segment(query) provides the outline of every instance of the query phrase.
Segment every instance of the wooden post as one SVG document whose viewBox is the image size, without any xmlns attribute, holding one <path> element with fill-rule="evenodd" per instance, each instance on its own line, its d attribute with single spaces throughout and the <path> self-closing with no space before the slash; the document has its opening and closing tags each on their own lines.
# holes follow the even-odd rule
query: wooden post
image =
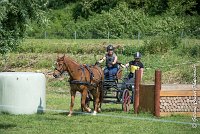
<svg viewBox="0 0 200 134">
<path fill-rule="evenodd" d="M 160 117 L 160 97 L 161 83 L 161 71 L 160 70 L 156 70 L 155 73 L 155 85 L 154 100 L 154 114 L 156 117 Z"/>
<path fill-rule="evenodd" d="M 141 79 L 141 70 L 136 70 L 135 75 L 135 87 L 134 102 L 134 113 L 137 114 L 138 113 L 139 103 L 139 87 Z"/>
</svg>

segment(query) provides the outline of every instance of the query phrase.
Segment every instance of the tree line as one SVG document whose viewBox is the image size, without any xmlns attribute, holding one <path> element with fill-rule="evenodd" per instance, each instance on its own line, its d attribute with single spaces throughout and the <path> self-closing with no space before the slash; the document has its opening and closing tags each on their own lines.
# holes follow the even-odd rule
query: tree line
<svg viewBox="0 0 200 134">
<path fill-rule="evenodd" d="M 200 28 L 200 16 L 199 18 L 200 10 L 200 2 L 197 0 L 144 0 L 79 0 L 62 0 L 58 1 L 54 0 L 50 0 L 48 6 L 49 11 L 48 14 L 49 21 L 48 26 L 40 28 L 33 24 L 33 30 L 29 32 L 29 36 L 33 37 L 40 38 L 44 37 L 44 32 L 49 33 L 48 38 L 74 38 L 74 33 L 76 30 L 78 34 L 78 38 L 107 38 L 109 32 L 112 38 L 132 38 L 140 32 L 144 34 L 147 33 L 174 33 L 178 34 L 182 31 L 190 32 L 193 36 L 198 36 L 200 33 L 199 26 Z"/>
<path fill-rule="evenodd" d="M 0 0 L 0 53 L 3 54 L 16 48 L 16 47 L 23 38 L 27 36 L 34 38 L 41 38 L 45 31 L 48 33 L 58 33 L 50 38 L 73 38 L 74 31 L 79 31 L 79 38 L 106 38 L 109 31 L 112 38 L 134 38 L 133 36 L 139 32 L 144 33 L 157 33 L 162 35 L 167 33 L 170 34 L 174 34 L 181 30 L 192 32 L 194 36 L 198 37 L 200 34 L 200 0 L 58 0 Z"/>
</svg>

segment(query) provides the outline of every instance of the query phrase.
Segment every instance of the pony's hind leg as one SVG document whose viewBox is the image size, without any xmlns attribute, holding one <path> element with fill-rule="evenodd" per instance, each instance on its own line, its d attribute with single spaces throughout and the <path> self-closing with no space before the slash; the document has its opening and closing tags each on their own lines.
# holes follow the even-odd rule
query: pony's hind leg
<svg viewBox="0 0 200 134">
<path fill-rule="evenodd" d="M 99 92 L 99 101 L 98 108 L 98 112 L 101 112 L 101 108 L 103 101 L 104 91 L 103 90 L 103 86 L 102 82 L 101 82 L 98 88 Z"/>
<path fill-rule="evenodd" d="M 99 96 L 99 101 L 98 108 L 98 112 L 101 112 L 101 106 L 103 102 L 103 91 L 100 91 Z"/>
<path fill-rule="evenodd" d="M 81 102 L 81 107 L 87 112 L 91 112 L 91 110 L 88 106 L 87 108 L 85 103 L 86 99 L 88 92 L 86 87 L 82 92 L 82 96 L 81 99 L 82 97 Z"/>
<path fill-rule="evenodd" d="M 76 91 L 75 90 L 71 90 L 71 100 L 70 107 L 70 111 L 68 115 L 69 116 L 71 116 L 73 112 L 73 108 L 75 99 Z"/>
<path fill-rule="evenodd" d="M 99 90 L 98 88 L 95 94 L 94 93 L 94 98 L 95 104 L 94 111 L 93 115 L 97 115 L 96 114 L 99 110 L 99 102 L 100 98 L 99 100 L 100 95 Z"/>
</svg>

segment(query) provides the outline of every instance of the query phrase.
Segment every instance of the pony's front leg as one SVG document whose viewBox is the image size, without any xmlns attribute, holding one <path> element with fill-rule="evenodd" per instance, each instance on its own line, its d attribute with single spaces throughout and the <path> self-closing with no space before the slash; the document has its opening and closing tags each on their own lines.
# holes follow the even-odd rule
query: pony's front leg
<svg viewBox="0 0 200 134">
<path fill-rule="evenodd" d="M 91 110 L 88 106 L 87 108 L 85 103 L 88 92 L 87 88 L 85 88 L 82 92 L 81 106 L 85 111 L 90 112 L 91 112 Z"/>
<path fill-rule="evenodd" d="M 72 116 L 74 103 L 75 99 L 76 91 L 75 90 L 71 90 L 71 100 L 70 107 L 70 111 L 68 115 L 68 116 Z"/>
</svg>

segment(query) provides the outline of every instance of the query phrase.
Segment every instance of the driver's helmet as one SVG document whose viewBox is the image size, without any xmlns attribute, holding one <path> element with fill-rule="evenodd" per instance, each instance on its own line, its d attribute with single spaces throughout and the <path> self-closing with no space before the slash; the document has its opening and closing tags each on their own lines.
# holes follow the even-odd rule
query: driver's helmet
<svg viewBox="0 0 200 134">
<path fill-rule="evenodd" d="M 137 51 L 134 55 L 134 58 L 140 59 L 141 58 L 141 54 L 138 52 Z"/>
<path fill-rule="evenodd" d="M 107 51 L 113 51 L 114 49 L 115 48 L 111 45 L 108 45 L 107 47 Z"/>
</svg>

